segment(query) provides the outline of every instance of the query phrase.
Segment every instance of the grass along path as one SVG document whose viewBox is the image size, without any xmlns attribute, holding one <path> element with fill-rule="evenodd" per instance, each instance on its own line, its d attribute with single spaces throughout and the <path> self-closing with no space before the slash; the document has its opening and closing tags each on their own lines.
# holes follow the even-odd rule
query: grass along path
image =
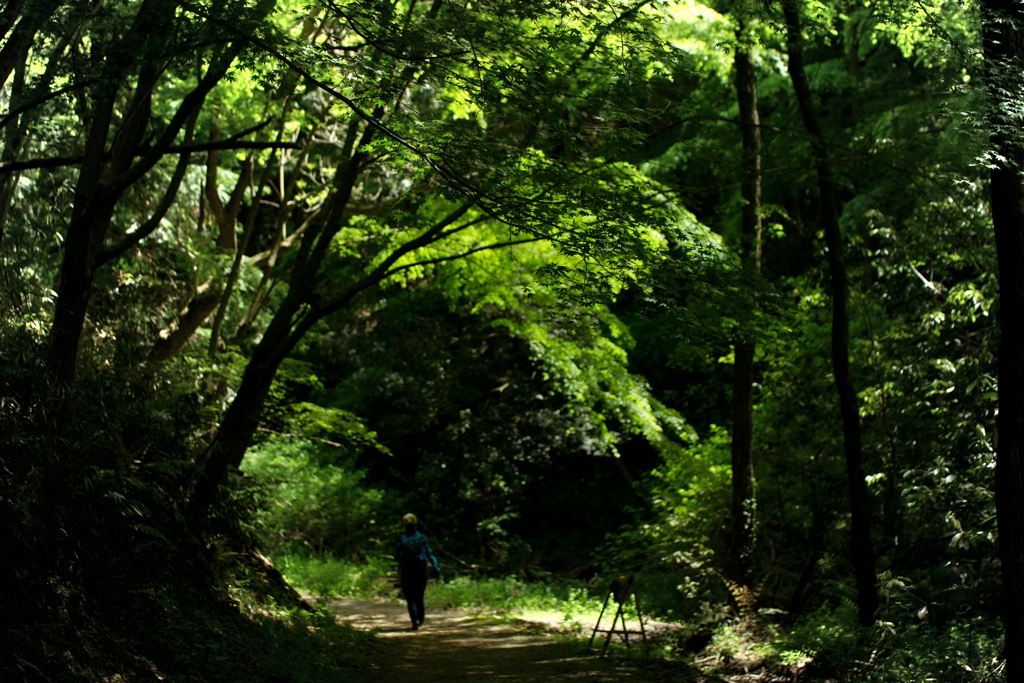
<svg viewBox="0 0 1024 683">
<path fill-rule="evenodd" d="M 585 650 L 586 641 L 525 632 L 505 623 L 485 620 L 457 608 L 428 613 L 424 627 L 412 632 L 404 604 L 338 598 L 327 603 L 340 620 L 361 629 L 374 630 L 386 641 L 385 654 L 371 669 L 372 680 L 390 683 L 460 683 L 472 681 L 500 681 L 504 683 L 537 683 L 551 681 L 627 681 L 633 683 L 717 683 L 721 680 L 682 663 L 642 657 L 642 648 L 635 647 L 630 655 L 599 658 Z"/>
</svg>

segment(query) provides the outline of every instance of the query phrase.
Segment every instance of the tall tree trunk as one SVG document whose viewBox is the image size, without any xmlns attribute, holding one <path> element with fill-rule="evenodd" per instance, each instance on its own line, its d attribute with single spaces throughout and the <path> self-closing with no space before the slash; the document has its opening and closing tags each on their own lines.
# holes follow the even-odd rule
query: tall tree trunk
<svg viewBox="0 0 1024 683">
<path fill-rule="evenodd" d="M 749 586 L 752 578 L 755 514 L 756 507 L 753 488 L 752 423 L 755 345 L 749 340 L 749 332 L 740 331 L 734 343 L 733 414 L 731 454 L 732 479 L 730 567 L 730 579 L 743 587 Z M 760 124 L 757 103 L 756 76 L 750 52 L 737 48 L 734 59 L 736 74 L 735 84 L 739 108 L 743 155 L 741 192 L 743 199 L 741 223 L 740 256 L 746 271 L 755 274 L 760 273 L 761 237 L 761 191 Z M 742 39 L 742 23 L 737 32 L 738 41 Z"/>
<path fill-rule="evenodd" d="M 1024 146 L 1021 139 L 1021 118 L 1016 115 L 1021 100 L 1006 101 L 1008 96 L 1019 91 L 1024 55 L 1024 7 L 1011 0 L 983 0 L 983 40 L 987 85 L 990 96 L 990 138 L 994 160 L 991 173 L 991 206 L 999 269 L 999 311 L 1000 339 L 998 369 L 997 465 L 995 475 L 996 500 L 1002 579 L 1007 682 L 1024 681 L 1024 454 L 1021 449 L 1024 438 L 1024 191 L 1021 174 L 1024 169 Z"/>
<path fill-rule="evenodd" d="M 202 460 L 198 463 L 201 469 L 196 484 L 191 493 L 188 506 L 188 517 L 193 520 L 200 520 L 204 518 L 221 484 L 228 472 L 239 467 L 246 451 L 259 425 L 265 400 L 281 362 L 290 350 L 287 344 L 289 330 L 272 323 L 271 327 L 278 327 L 273 337 L 265 334 L 255 349 L 246 366 L 242 381 L 235 396 L 223 417 L 213 441 L 207 449 Z M 298 309 L 285 303 L 276 313 L 274 323 L 294 316 Z M 275 354 L 275 347 L 284 351 Z"/>
<path fill-rule="evenodd" d="M 871 517 L 868 492 L 864 471 L 857 396 L 851 376 L 849 351 L 848 287 L 839 220 L 839 204 L 826 145 L 803 64 L 803 40 L 799 12 L 795 0 L 784 0 L 783 9 L 787 32 L 788 69 L 805 126 L 810 138 L 818 180 L 821 205 L 821 218 L 827 248 L 833 308 L 831 343 L 834 375 L 841 415 L 851 517 L 850 547 L 858 595 L 858 616 L 862 625 L 872 625 L 878 605 L 878 596 L 875 584 L 875 559 L 870 537 Z"/>
<path fill-rule="evenodd" d="M 114 204 L 100 180 L 103 170 L 103 159 L 113 117 L 114 104 L 117 93 L 117 81 L 104 84 L 97 102 L 85 147 L 85 159 L 80 170 L 71 217 L 64 243 L 64 257 L 61 268 L 50 338 L 49 373 L 59 384 L 71 384 L 76 374 L 79 342 L 84 325 L 93 276 L 93 263 L 113 212 Z"/>
</svg>

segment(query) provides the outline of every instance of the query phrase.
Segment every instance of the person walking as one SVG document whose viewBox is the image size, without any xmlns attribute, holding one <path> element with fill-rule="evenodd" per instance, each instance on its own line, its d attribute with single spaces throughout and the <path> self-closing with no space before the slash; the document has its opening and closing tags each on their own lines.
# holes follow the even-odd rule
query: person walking
<svg viewBox="0 0 1024 683">
<path fill-rule="evenodd" d="M 417 530 L 417 517 L 410 513 L 403 517 L 405 531 L 399 537 L 395 553 L 395 557 L 398 563 L 402 591 L 407 602 L 408 610 L 412 623 L 412 630 L 417 630 L 424 622 L 425 615 L 424 596 L 427 578 L 427 562 L 431 565 L 436 575 L 440 575 L 440 569 L 426 536 Z"/>
</svg>

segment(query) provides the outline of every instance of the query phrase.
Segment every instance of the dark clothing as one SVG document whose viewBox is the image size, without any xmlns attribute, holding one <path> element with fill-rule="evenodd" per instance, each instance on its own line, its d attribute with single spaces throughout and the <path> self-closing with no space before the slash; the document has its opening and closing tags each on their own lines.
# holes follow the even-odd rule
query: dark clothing
<svg viewBox="0 0 1024 683">
<path fill-rule="evenodd" d="M 424 596 L 427 578 L 425 562 L 408 565 L 400 569 L 401 588 L 407 602 L 409 615 L 414 627 L 423 623 L 425 614 Z"/>
<path fill-rule="evenodd" d="M 429 562 L 435 572 L 439 572 L 439 566 L 426 536 L 416 530 L 415 526 L 409 526 L 399 538 L 395 549 L 395 558 L 398 563 L 402 591 L 408 605 L 408 609 L 413 629 L 415 629 L 424 622 L 425 613 L 424 596 L 427 578 L 427 563 Z"/>
</svg>

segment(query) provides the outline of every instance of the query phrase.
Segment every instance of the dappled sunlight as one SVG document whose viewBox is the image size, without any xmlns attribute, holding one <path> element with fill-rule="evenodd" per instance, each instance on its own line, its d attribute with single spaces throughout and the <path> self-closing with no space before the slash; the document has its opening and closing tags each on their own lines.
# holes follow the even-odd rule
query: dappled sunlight
<svg viewBox="0 0 1024 683">
<path fill-rule="evenodd" d="M 429 606 L 425 625 L 417 631 L 410 630 L 404 604 L 337 599 L 325 602 L 336 614 L 338 620 L 361 629 L 372 630 L 395 645 L 394 654 L 380 665 L 388 672 L 384 678 L 391 683 L 434 681 L 493 680 L 517 682 L 589 679 L 614 680 L 638 678 L 638 674 L 634 665 L 596 657 L 593 652 L 588 651 L 584 640 L 569 641 L 545 636 L 525 635 L 509 625 L 483 621 L 478 617 L 459 609 L 449 609 L 431 612 Z"/>
</svg>

